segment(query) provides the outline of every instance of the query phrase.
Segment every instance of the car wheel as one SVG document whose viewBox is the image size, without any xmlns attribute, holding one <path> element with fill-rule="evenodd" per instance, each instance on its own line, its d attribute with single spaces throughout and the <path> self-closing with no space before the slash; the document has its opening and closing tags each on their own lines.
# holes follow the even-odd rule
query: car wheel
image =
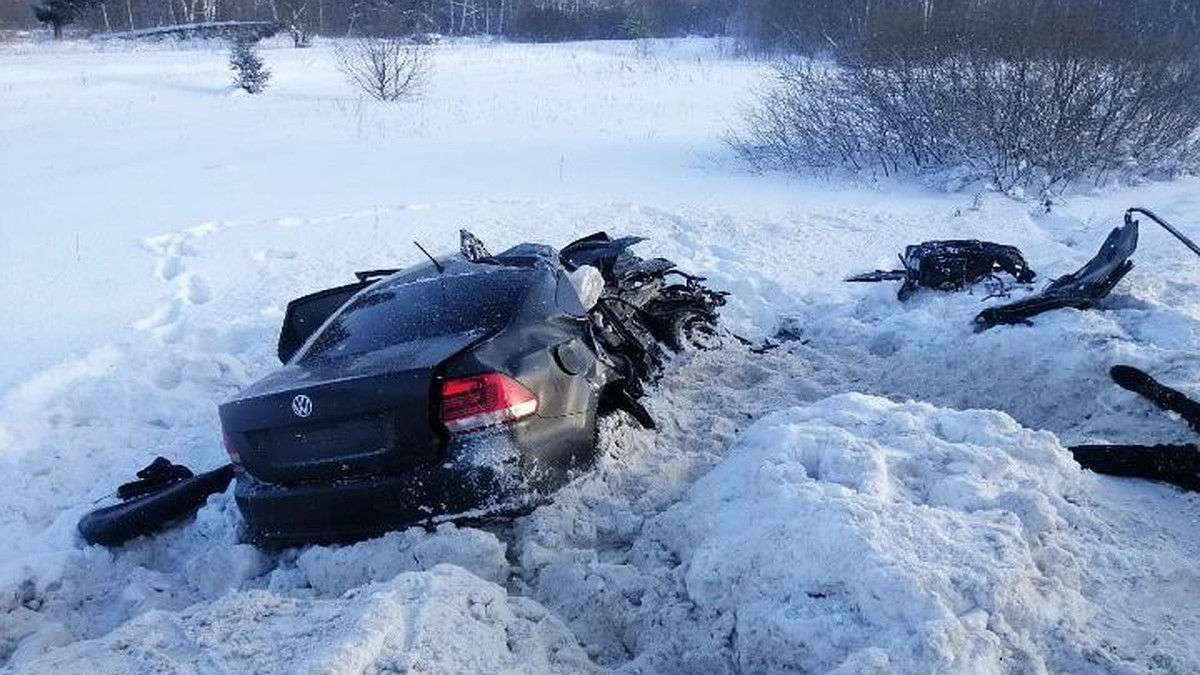
<svg viewBox="0 0 1200 675">
<path fill-rule="evenodd" d="M 681 312 L 672 319 L 670 329 L 666 337 L 667 346 L 676 351 L 682 351 L 691 349 L 700 350 L 713 349 L 719 345 L 719 337 L 711 316 L 698 312 Z"/>
</svg>

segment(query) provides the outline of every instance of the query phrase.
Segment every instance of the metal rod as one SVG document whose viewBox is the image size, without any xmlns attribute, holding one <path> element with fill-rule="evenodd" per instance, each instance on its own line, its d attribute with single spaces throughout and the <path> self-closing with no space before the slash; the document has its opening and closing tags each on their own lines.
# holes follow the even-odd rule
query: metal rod
<svg viewBox="0 0 1200 675">
<path fill-rule="evenodd" d="M 1161 226 L 1173 235 L 1200 257 L 1200 247 L 1176 228 L 1165 221 L 1149 210 L 1138 207 L 1133 207 L 1126 210 L 1126 220 L 1130 219 L 1130 214 L 1135 212 L 1145 215 Z"/>
</svg>

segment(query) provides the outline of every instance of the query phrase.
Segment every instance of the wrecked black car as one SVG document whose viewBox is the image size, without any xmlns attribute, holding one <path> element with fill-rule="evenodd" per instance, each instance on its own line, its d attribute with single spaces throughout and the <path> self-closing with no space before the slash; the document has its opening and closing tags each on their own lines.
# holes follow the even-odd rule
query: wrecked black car
<svg viewBox="0 0 1200 675">
<path fill-rule="evenodd" d="M 663 259 L 645 260 L 628 251 L 640 238 L 611 239 L 601 232 L 559 250 L 527 243 L 492 256 L 470 233 L 462 232 L 461 253 L 406 269 L 359 273 L 358 282 L 305 296 L 289 303 L 278 349 L 284 366 L 219 406 L 225 445 L 235 468 L 235 497 L 252 535 L 268 542 L 356 539 L 410 524 L 511 513 L 527 508 L 594 462 L 597 415 L 622 408 L 646 425 L 654 424 L 637 400 L 645 383 L 656 375 L 665 349 L 677 349 L 712 332 L 723 297 Z"/>
</svg>

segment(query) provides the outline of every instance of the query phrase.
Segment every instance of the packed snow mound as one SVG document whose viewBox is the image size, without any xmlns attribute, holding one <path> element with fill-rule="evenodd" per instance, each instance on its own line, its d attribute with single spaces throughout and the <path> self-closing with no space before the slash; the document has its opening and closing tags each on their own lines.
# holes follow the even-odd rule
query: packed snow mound
<svg viewBox="0 0 1200 675">
<path fill-rule="evenodd" d="M 699 651 L 724 650 L 734 672 L 950 673 L 1061 672 L 1066 663 L 1081 663 L 1076 647 L 1090 611 L 1081 595 L 1073 530 L 1091 525 L 1071 495 L 1081 490 L 1081 471 L 1051 434 L 1026 430 L 1001 412 L 947 410 L 920 403 L 899 404 L 860 394 L 848 394 L 767 415 L 742 434 L 725 460 L 690 488 L 684 498 L 647 527 L 640 545 L 665 548 L 665 559 L 679 559 L 677 573 L 690 614 L 707 620 L 685 628 L 683 638 L 711 642 Z M 660 653 L 662 667 L 676 659 Z"/>
<path fill-rule="evenodd" d="M 441 564 L 449 564 L 463 568 L 491 583 L 503 585 L 510 573 L 505 547 L 494 535 L 476 529 L 459 527 L 446 523 L 433 532 L 412 528 L 348 546 L 315 546 L 306 548 L 296 557 L 295 570 L 298 575 L 294 585 L 311 588 L 322 595 L 335 596 L 371 582 L 386 582 L 402 572 L 419 571 Z"/>
<path fill-rule="evenodd" d="M 216 606 L 216 614 L 234 607 L 227 622 L 247 621 L 247 645 L 259 640 L 259 647 L 243 646 L 247 655 L 272 652 L 272 633 L 260 633 L 243 605 L 233 605 L 228 596 L 262 592 L 263 602 L 307 601 L 326 608 L 328 617 L 338 613 L 337 603 L 322 605 L 320 600 L 336 600 L 351 590 L 391 583 L 404 575 L 446 567 L 472 576 L 481 584 L 501 588 L 510 574 L 504 544 L 489 532 L 444 523 L 433 532 L 414 527 L 348 546 L 315 546 L 277 551 L 263 550 L 241 541 L 240 517 L 231 494 L 214 495 L 191 522 L 150 537 L 141 537 L 113 550 L 94 545 L 46 552 L 0 567 L 0 659 L 16 672 L 47 673 L 47 663 L 69 664 L 71 656 L 89 655 L 72 644 L 113 645 L 157 626 L 212 622 L 204 607 Z M 184 668 L 140 668 L 159 656 L 129 648 L 110 650 L 111 668 L 100 672 L 191 672 Z M 264 662 L 264 668 L 248 671 L 231 668 L 228 672 L 279 672 Z M 314 667 L 306 672 L 341 672 Z M 123 657 L 138 665 L 119 666 Z"/>
<path fill-rule="evenodd" d="M 404 572 L 387 581 L 358 587 L 338 597 L 298 597 L 266 589 L 225 595 L 212 603 L 198 604 L 180 612 L 154 611 L 141 615 L 100 639 L 73 644 L 26 665 L 26 672 L 112 674 L 183 672 L 228 673 L 302 672 L 330 674 L 376 672 L 419 673 L 582 673 L 592 668 L 568 630 L 542 607 L 527 599 L 508 597 L 504 589 L 453 565 L 439 565 L 426 572 Z"/>
</svg>

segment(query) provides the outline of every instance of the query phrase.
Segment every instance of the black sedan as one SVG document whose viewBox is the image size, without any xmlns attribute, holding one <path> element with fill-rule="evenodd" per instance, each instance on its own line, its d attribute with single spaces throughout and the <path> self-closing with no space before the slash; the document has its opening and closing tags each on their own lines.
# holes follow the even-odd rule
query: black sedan
<svg viewBox="0 0 1200 675">
<path fill-rule="evenodd" d="M 527 243 L 493 256 L 466 231 L 460 253 L 403 270 L 359 273 L 359 281 L 291 301 L 278 344 L 284 366 L 219 406 L 225 445 L 235 469 L 237 502 L 254 537 L 268 542 L 352 540 L 407 525 L 509 514 L 526 509 L 594 461 L 597 414 L 605 410 L 624 408 L 644 424 L 654 424 L 638 402 L 643 382 L 657 372 L 663 346 L 676 349 L 695 337 L 711 333 L 723 297 L 663 259 L 644 260 L 628 250 L 639 238 L 612 239 L 600 232 L 559 250 Z"/>
</svg>

